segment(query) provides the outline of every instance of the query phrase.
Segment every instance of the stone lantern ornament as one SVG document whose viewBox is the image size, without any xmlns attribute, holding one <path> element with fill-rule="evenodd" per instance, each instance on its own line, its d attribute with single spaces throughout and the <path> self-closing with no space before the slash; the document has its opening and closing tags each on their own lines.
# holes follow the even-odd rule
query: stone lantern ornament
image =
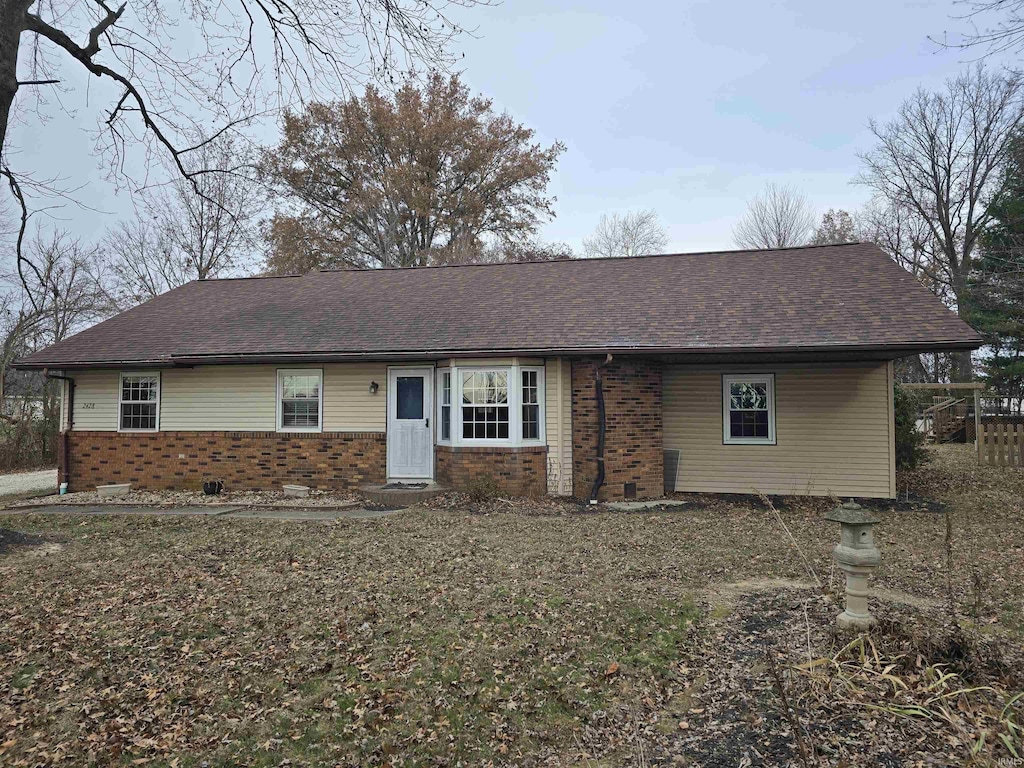
<svg viewBox="0 0 1024 768">
<path fill-rule="evenodd" d="M 845 610 L 836 617 L 839 629 L 861 631 L 868 629 L 875 621 L 868 609 L 868 581 L 881 559 L 880 552 L 874 544 L 872 527 L 880 521 L 851 499 L 825 515 L 824 519 L 841 524 L 841 539 L 832 552 L 838 566 L 846 575 L 846 593 Z"/>
</svg>

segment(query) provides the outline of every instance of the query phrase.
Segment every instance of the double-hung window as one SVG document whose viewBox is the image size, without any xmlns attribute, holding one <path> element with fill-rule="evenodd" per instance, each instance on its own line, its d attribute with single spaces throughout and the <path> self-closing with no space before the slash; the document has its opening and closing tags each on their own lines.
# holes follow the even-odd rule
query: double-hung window
<svg viewBox="0 0 1024 768">
<path fill-rule="evenodd" d="M 492 367 L 472 366 L 437 369 L 438 417 L 440 424 L 438 441 L 443 444 L 514 446 L 544 443 L 543 368 L 517 365 Z"/>
<path fill-rule="evenodd" d="M 775 429 L 774 374 L 752 375 L 723 375 L 723 439 L 726 444 L 775 444 L 776 440 Z"/>
<path fill-rule="evenodd" d="M 159 427 L 159 395 L 160 377 L 158 373 L 121 373 L 120 378 L 119 403 L 119 431 L 157 431 Z"/>
<path fill-rule="evenodd" d="M 461 418 L 462 426 L 461 435 L 464 440 L 508 440 L 510 431 L 509 385 L 509 373 L 505 370 L 481 370 L 479 371 L 461 371 Z"/>
<path fill-rule="evenodd" d="M 540 372 L 535 369 L 522 369 L 521 378 L 522 440 L 538 440 L 540 436 L 540 405 L 539 398 L 540 388 L 539 384 Z"/>
<path fill-rule="evenodd" d="M 278 431 L 289 431 L 319 432 L 322 428 L 322 370 L 317 369 L 278 370 Z"/>
<path fill-rule="evenodd" d="M 438 388 L 440 397 L 440 402 L 439 406 L 440 412 L 440 434 L 439 439 L 443 442 L 451 442 L 452 416 L 452 375 L 450 370 L 442 369 L 439 372 L 440 384 Z"/>
</svg>

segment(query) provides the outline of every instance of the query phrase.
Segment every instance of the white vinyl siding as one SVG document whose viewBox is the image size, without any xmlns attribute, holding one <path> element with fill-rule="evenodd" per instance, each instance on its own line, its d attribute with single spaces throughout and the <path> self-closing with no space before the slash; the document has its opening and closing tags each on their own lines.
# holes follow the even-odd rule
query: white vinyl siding
<svg viewBox="0 0 1024 768">
<path fill-rule="evenodd" d="M 276 430 L 277 366 L 238 365 L 161 369 L 160 431 L 259 431 L 272 432 Z M 387 369 L 383 362 L 323 365 L 323 431 L 348 432 L 384 432 L 386 427 Z M 118 425 L 119 370 L 69 372 L 76 382 L 74 401 L 74 429 L 80 431 L 117 431 Z M 369 393 L 371 381 L 376 381 L 380 388 L 375 395 Z"/>
<path fill-rule="evenodd" d="M 213 366 L 188 369 L 167 369 L 163 371 L 162 431 L 274 431 L 276 415 L 276 368 L 272 366 Z"/>
<path fill-rule="evenodd" d="M 71 371 L 66 374 L 75 379 L 75 389 L 73 403 L 73 429 L 81 431 L 118 431 L 118 407 L 120 372 L 116 370 L 97 370 L 95 371 Z"/>
<path fill-rule="evenodd" d="M 547 360 L 545 365 L 546 401 L 546 431 L 548 448 L 547 469 L 548 492 L 557 495 L 572 495 L 572 485 L 571 362 L 559 358 Z"/>
<path fill-rule="evenodd" d="M 324 431 L 355 432 L 385 432 L 387 412 L 387 363 L 351 363 L 351 364 L 324 365 L 323 406 Z M 369 389 L 371 382 L 376 382 L 380 389 L 374 394 L 370 394 Z"/>
<path fill-rule="evenodd" d="M 892 469 L 890 384 L 889 365 L 883 363 L 845 366 L 752 366 L 698 370 L 681 366 L 664 367 L 664 448 L 681 450 L 675 490 L 702 492 L 833 495 L 890 498 L 895 492 Z M 723 445 L 722 374 L 775 373 L 775 445 Z"/>
</svg>

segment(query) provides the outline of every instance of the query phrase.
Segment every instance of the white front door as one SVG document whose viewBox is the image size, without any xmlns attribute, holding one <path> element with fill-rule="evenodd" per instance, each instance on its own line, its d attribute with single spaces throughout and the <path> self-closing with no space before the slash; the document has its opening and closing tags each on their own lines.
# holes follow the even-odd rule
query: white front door
<svg viewBox="0 0 1024 768">
<path fill-rule="evenodd" d="M 395 367 L 388 370 L 387 474 L 389 478 L 404 478 L 433 479 L 433 436 L 431 423 L 433 368 L 407 368 Z"/>
</svg>

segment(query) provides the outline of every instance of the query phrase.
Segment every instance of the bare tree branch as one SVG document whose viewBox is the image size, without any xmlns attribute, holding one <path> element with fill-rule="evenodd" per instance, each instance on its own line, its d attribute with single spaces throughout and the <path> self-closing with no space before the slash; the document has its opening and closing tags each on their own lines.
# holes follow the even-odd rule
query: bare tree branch
<svg viewBox="0 0 1024 768">
<path fill-rule="evenodd" d="M 965 26 L 965 31 L 956 33 L 951 37 L 945 34 L 940 38 L 930 35 L 931 41 L 942 47 L 958 50 L 981 49 L 980 59 L 1010 51 L 1019 52 L 1024 50 L 1024 0 L 968 0 L 957 4 L 967 8 L 966 12 L 954 18 Z"/>
<path fill-rule="evenodd" d="M 473 34 L 450 15 L 456 10 L 486 4 L 490 0 L 355 0 L 351 6 L 331 0 L 134 0 L 114 5 L 105 0 L 49 0 L 0 0 L 0 158 L 13 196 L 27 221 L 32 212 L 26 195 L 17 193 L 8 129 L 20 85 L 54 85 L 56 94 L 63 91 L 58 73 L 64 66 L 79 66 L 98 79 L 117 84 L 112 107 L 98 120 L 97 150 L 115 181 L 136 182 L 128 176 L 138 165 L 125 159 L 132 145 L 145 151 L 144 179 L 152 157 L 166 156 L 197 197 L 205 195 L 200 177 L 212 173 L 190 157 L 228 132 L 238 137 L 249 122 L 322 95 L 334 97 L 370 80 L 391 83 L 422 65 L 443 68 L 455 60 L 449 46 L 460 34 Z M 24 92 L 38 104 L 45 104 L 39 89 Z M 189 32 L 190 45 L 180 45 L 182 28 Z M 19 65 L 30 69 L 25 78 L 17 78 Z M 203 137 L 200 143 L 188 142 L 195 134 Z M 18 169 L 24 179 L 31 169 Z"/>
<path fill-rule="evenodd" d="M 878 145 L 861 159 L 866 167 L 857 181 L 873 189 L 878 197 L 903 220 L 913 220 L 919 232 L 910 258 L 901 262 L 959 312 L 966 304 L 969 277 L 973 269 L 978 241 L 990 218 L 989 206 L 999 190 L 1000 177 L 1011 143 L 1024 127 L 1024 82 L 1014 73 L 988 73 L 981 65 L 947 83 L 941 92 L 918 91 L 902 105 L 896 118 L 885 125 L 869 124 Z M 969 351 L 958 355 L 956 375 L 969 380 L 974 372 Z"/>
<path fill-rule="evenodd" d="M 807 243 L 815 221 L 812 206 L 802 194 L 790 187 L 769 183 L 761 193 L 748 203 L 747 211 L 734 228 L 733 237 L 737 246 L 750 249 L 784 248 L 803 245 Z"/>
<path fill-rule="evenodd" d="M 601 216 L 593 234 L 583 240 L 584 255 L 590 258 L 629 257 L 662 253 L 668 242 L 668 236 L 660 222 L 657 213 L 653 209 L 628 212 L 624 214 L 615 213 Z"/>
<path fill-rule="evenodd" d="M 21 186 L 15 174 L 5 166 L 0 168 L 0 174 L 7 178 L 12 195 L 18 204 L 20 212 L 20 221 L 16 241 L 15 250 L 17 269 L 19 279 L 35 309 L 39 309 L 27 282 L 24 272 L 24 265 L 28 265 L 35 273 L 36 278 L 41 281 L 42 277 L 40 271 L 32 261 L 25 257 L 23 246 L 29 217 L 29 212 Z"/>
</svg>

